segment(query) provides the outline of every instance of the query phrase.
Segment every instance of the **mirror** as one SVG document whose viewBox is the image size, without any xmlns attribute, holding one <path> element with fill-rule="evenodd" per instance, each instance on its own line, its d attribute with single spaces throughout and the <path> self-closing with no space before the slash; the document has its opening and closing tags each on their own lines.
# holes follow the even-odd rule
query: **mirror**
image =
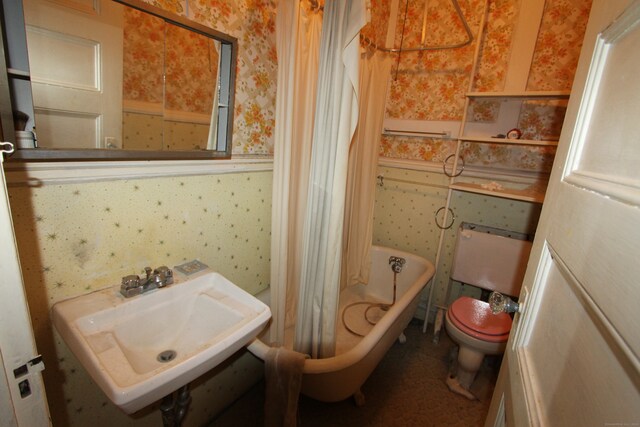
<svg viewBox="0 0 640 427">
<path fill-rule="evenodd" d="M 29 69 L 27 74 L 34 103 L 14 101 L 14 126 L 17 132 L 19 150 L 14 157 L 31 160 L 48 160 L 230 158 L 235 73 L 236 39 L 137 0 L 117 1 L 107 0 L 87 2 L 83 0 L 23 0 L 25 29 Z M 28 133 L 34 128 L 37 141 L 20 141 L 20 134 Z M 17 83 L 10 86 L 17 92 Z"/>
</svg>

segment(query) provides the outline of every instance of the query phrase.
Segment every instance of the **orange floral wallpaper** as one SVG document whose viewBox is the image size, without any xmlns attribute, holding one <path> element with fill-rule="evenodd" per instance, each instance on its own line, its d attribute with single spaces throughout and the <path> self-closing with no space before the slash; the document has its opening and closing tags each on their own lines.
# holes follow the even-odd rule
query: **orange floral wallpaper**
<svg viewBox="0 0 640 427">
<path fill-rule="evenodd" d="M 456 143 L 453 139 L 447 140 L 432 138 L 422 138 L 394 136 L 389 136 L 383 135 L 380 145 L 380 156 L 385 157 L 414 160 L 421 160 L 440 163 L 444 161 L 448 155 L 455 152 Z"/>
<path fill-rule="evenodd" d="M 540 140 L 558 140 L 559 138 L 567 106 L 567 100 L 537 101 L 531 100 L 524 103 L 521 109 L 517 127 L 521 130 L 523 139 Z"/>
<path fill-rule="evenodd" d="M 468 89 L 473 57 L 473 45 L 458 49 L 419 53 L 402 53 L 397 74 L 393 69 L 390 78 L 390 93 L 387 100 L 386 113 L 389 118 L 416 120 L 461 120 L 464 107 L 464 94 Z M 547 0 L 528 84 L 528 90 L 559 90 L 570 89 L 592 0 Z M 501 91 L 504 85 L 513 34 L 518 15 L 518 0 L 489 0 L 488 14 L 476 73 L 473 79 L 473 91 Z M 454 43 L 465 36 L 450 0 L 420 0 L 408 2 L 403 46 L 416 46 L 420 42 L 425 1 L 427 1 L 427 44 Z M 550 170 L 555 149 L 547 147 L 509 147 L 498 144 L 467 144 L 463 148 L 466 164 L 489 165 L 511 169 Z M 383 136 L 380 151 L 380 156 L 440 162 L 454 151 L 455 142 L 428 138 Z M 523 131 L 525 138 L 534 139 L 558 138 L 567 105 L 530 102 L 523 105 L 517 126 Z M 493 101 L 477 101 L 471 105 L 468 120 L 476 122 L 494 122 L 497 116 L 499 105 Z M 469 0 L 459 3 L 473 33 L 478 34 L 484 1 Z M 407 2 L 400 0 L 395 45 L 399 45 Z"/>
<path fill-rule="evenodd" d="M 390 0 L 370 0 L 371 7 L 370 9 L 371 21 L 364 26 L 361 31 L 362 34 L 367 37 L 379 46 L 384 46 L 386 39 L 388 26 L 391 12 L 390 7 Z"/>
<path fill-rule="evenodd" d="M 215 43 L 212 39 L 170 24 L 166 31 L 166 69 L 165 108 L 169 110 L 185 111 L 203 114 L 211 114 L 214 96 L 217 85 L 218 64 L 219 56 Z"/>
<path fill-rule="evenodd" d="M 131 8 L 125 8 L 124 19 L 123 66 L 123 98 L 127 100 L 162 104 L 163 100 L 164 37 L 164 22 L 160 19 Z"/>
<path fill-rule="evenodd" d="M 277 67 L 277 61 L 275 45 L 275 0 L 143 0 L 146 2 L 180 15 L 186 16 L 194 21 L 230 35 L 238 39 L 238 60 L 236 70 L 236 84 L 233 143 L 233 154 L 273 154 L 273 132 L 275 121 L 275 106 Z M 187 102 L 186 95 L 176 93 L 177 104 Z M 202 103 L 198 108 L 204 108 Z"/>
<path fill-rule="evenodd" d="M 505 80 L 511 44 L 518 12 L 517 0 L 494 0 L 489 2 L 489 7 L 485 33 L 481 42 L 481 54 L 479 58 L 476 74 L 474 78 L 474 91 L 499 91 L 503 89 Z"/>
<path fill-rule="evenodd" d="M 570 90 L 572 85 L 575 71 L 577 65 L 588 18 L 591 6 L 592 0 L 547 0 L 528 81 L 527 90 Z"/>
<path fill-rule="evenodd" d="M 387 116 L 391 118 L 421 120 L 460 120 L 464 106 L 464 93 L 468 87 L 475 47 L 471 44 L 462 48 L 436 51 L 402 53 L 399 62 L 392 69 L 390 91 L 386 109 Z M 405 24 L 404 21 L 406 2 L 400 2 L 396 32 L 395 47 L 399 47 L 403 28 L 404 36 L 402 43 L 404 47 L 419 47 L 421 42 L 425 1 L 428 1 L 427 16 L 427 33 L 425 41 L 426 45 L 449 44 L 464 41 L 466 34 L 450 0 L 420 0 L 408 2 Z M 483 6 L 483 0 L 471 0 L 459 3 L 473 34 L 477 34 Z"/>
<path fill-rule="evenodd" d="M 218 52 L 212 39 L 203 36 L 173 25 L 167 25 L 160 19 L 130 8 L 125 8 L 124 17 L 124 55 L 123 96 L 125 100 L 139 101 L 149 103 L 164 104 L 164 109 L 209 115 L 212 111 L 218 68 Z M 165 82 L 163 89 L 163 78 Z"/>
<path fill-rule="evenodd" d="M 144 0 L 150 3 L 237 37 L 239 42 L 233 153 L 273 154 L 273 140 L 277 61 L 275 47 L 275 0 Z M 424 120 L 460 120 L 464 104 L 464 93 L 468 88 L 473 57 L 473 45 L 460 49 L 420 53 L 406 53 L 401 55 L 397 76 L 394 69 L 390 78 L 390 90 L 385 113 L 392 118 Z M 567 89 L 571 84 L 591 0 L 548 0 L 528 85 L 529 90 Z M 515 21 L 518 13 L 517 0 L 489 0 L 489 13 L 477 72 L 473 79 L 474 90 L 493 91 L 502 89 Z M 427 1 L 427 44 L 458 42 L 464 38 L 464 31 L 449 0 L 409 0 L 403 46 L 414 46 L 420 43 L 424 8 Z M 382 141 L 380 154 L 384 156 L 439 160 L 450 142 L 427 139 L 385 136 Z M 371 0 L 372 23 L 362 31 L 381 45 L 385 37 L 390 5 L 390 0 Z M 520 125 L 530 133 L 547 134 L 557 127 L 557 120 L 541 118 L 541 108 L 524 107 Z M 484 0 L 464 0 L 460 4 L 474 34 L 478 33 Z M 473 120 L 491 120 L 495 107 L 488 104 L 474 107 Z M 395 45 L 399 45 L 406 1 L 400 0 Z M 545 161 L 531 162 L 525 164 L 546 164 Z M 510 165 L 519 167 L 518 161 Z M 521 158 L 530 156 L 521 153 Z M 534 131 L 536 125 L 543 126 Z"/>
</svg>

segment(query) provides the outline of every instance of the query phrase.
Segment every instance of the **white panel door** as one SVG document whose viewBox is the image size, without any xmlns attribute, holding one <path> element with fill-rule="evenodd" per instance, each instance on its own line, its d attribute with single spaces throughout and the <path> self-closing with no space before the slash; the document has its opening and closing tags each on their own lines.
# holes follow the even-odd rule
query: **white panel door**
<svg viewBox="0 0 640 427">
<path fill-rule="evenodd" d="M 4 149 L 8 149 L 8 144 L 0 143 L 0 237 L 0 299 L 0 426 L 43 426 L 50 425 L 49 414 L 41 372 L 44 365 L 35 358 L 37 352 L 28 311 L 9 206 L 1 154 Z"/>
<path fill-rule="evenodd" d="M 487 425 L 532 426 L 577 426 L 640 425 L 640 131 L 640 0 L 594 0 L 580 61 L 552 175 L 520 299 L 524 308 L 516 316 Z"/>
<path fill-rule="evenodd" d="M 123 45 L 122 18 L 122 5 L 107 0 L 24 0 L 27 39 L 38 145 L 44 148 L 121 148 L 122 130 L 122 51 Z"/>
</svg>

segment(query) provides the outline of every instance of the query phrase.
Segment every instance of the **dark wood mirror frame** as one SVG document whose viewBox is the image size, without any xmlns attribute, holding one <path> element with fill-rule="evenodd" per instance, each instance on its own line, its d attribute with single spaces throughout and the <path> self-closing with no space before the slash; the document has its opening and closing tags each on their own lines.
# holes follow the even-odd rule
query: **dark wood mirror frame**
<svg viewBox="0 0 640 427">
<path fill-rule="evenodd" d="M 65 161 L 152 160 L 226 159 L 231 157 L 237 52 L 237 39 L 228 35 L 138 0 L 112 0 L 118 3 L 131 7 L 160 18 L 169 23 L 217 40 L 221 44 L 220 61 L 220 81 L 218 115 L 218 150 L 191 150 L 169 151 L 108 149 L 54 149 L 46 148 L 16 149 L 9 157 L 8 161 Z M 12 73 L 11 62 L 11 55 L 27 55 L 26 46 L 26 34 L 21 1 L 11 0 L 2 0 L 0 15 L 2 30 L 0 37 L 0 48 L 4 61 L 0 61 L 0 133 L 3 141 L 15 142 L 12 100 L 12 79 L 29 80 L 29 75 Z M 14 22 L 17 12 L 22 19 L 17 26 L 4 18 L 10 15 Z M 18 43 L 7 43 L 11 38 L 18 38 Z M 17 45 L 19 52 L 12 51 L 11 46 Z"/>
</svg>

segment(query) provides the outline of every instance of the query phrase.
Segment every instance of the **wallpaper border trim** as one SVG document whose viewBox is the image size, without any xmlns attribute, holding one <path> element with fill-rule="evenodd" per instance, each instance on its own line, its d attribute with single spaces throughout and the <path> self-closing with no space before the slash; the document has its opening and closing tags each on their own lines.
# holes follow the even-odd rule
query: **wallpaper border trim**
<svg viewBox="0 0 640 427">
<path fill-rule="evenodd" d="M 162 177 L 204 175 L 273 171 L 273 160 L 270 156 L 263 158 L 234 158 L 227 160 L 148 161 L 83 162 L 70 162 L 64 163 L 54 162 L 32 163 L 5 163 L 4 167 L 8 186 L 39 186 L 51 184 L 62 184 Z"/>
<path fill-rule="evenodd" d="M 549 174 L 544 172 L 515 169 L 477 166 L 466 166 L 462 177 L 472 177 L 498 180 L 508 178 L 518 179 L 525 182 L 534 181 L 542 179 L 548 179 Z M 392 168 L 443 174 L 443 168 L 442 163 L 434 162 L 427 162 L 418 160 L 414 160 L 380 157 L 378 161 L 378 166 Z"/>
</svg>

